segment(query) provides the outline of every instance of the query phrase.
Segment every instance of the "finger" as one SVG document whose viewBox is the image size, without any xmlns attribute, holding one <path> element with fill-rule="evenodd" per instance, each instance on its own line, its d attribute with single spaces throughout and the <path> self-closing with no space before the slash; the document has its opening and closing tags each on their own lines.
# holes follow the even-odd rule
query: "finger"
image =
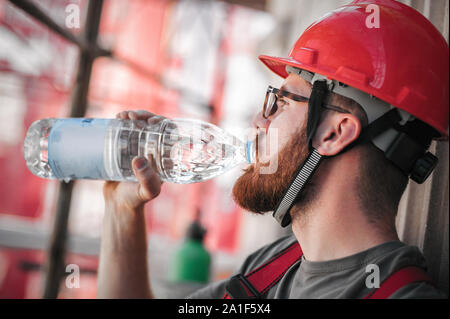
<svg viewBox="0 0 450 319">
<path fill-rule="evenodd" d="M 116 118 L 122 119 L 126 120 L 124 119 L 128 119 L 128 111 L 123 111 L 119 113 L 116 116 Z"/>
<path fill-rule="evenodd" d="M 144 128 L 147 124 L 146 120 L 149 118 L 156 116 L 154 114 L 144 110 L 140 110 L 136 111 L 128 111 L 128 117 L 132 120 L 134 121 L 134 125 L 136 125 L 136 127 L 140 129 Z"/>
<path fill-rule="evenodd" d="M 153 116 L 147 119 L 147 122 L 149 125 L 156 124 L 165 119 L 165 117 L 154 115 L 156 116 Z"/>
<path fill-rule="evenodd" d="M 148 160 L 143 157 L 135 157 L 132 162 L 133 170 L 137 179 L 139 183 L 138 192 L 138 196 L 141 201 L 144 202 L 148 201 L 158 196 L 161 190 L 161 186 L 162 182 L 154 167 Z"/>
<path fill-rule="evenodd" d="M 157 115 L 155 114 L 145 110 L 138 110 L 136 111 L 128 111 L 128 115 L 130 119 L 135 120 L 146 120 L 152 117 Z"/>
<path fill-rule="evenodd" d="M 146 119 L 153 116 L 156 116 L 156 114 L 148 111 L 146 110 L 137 110 L 136 113 L 140 118 L 141 119 Z"/>
</svg>

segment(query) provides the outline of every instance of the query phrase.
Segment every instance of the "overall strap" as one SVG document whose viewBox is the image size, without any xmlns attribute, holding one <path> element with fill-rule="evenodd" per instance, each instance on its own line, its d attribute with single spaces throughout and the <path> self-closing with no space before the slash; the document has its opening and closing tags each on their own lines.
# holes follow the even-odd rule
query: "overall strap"
<svg viewBox="0 0 450 319">
<path fill-rule="evenodd" d="M 290 267 L 300 260 L 303 254 L 299 244 L 297 241 L 292 244 L 283 250 L 267 262 L 245 275 L 239 274 L 231 278 L 225 288 L 226 292 L 222 299 L 256 299 L 260 298 L 281 279 Z M 401 288 L 416 282 L 427 282 L 432 283 L 432 280 L 422 268 L 415 266 L 410 266 L 399 269 L 382 282 L 379 288 L 375 289 L 363 298 L 366 299 L 387 299 L 393 294 Z"/>
<path fill-rule="evenodd" d="M 364 299 L 387 299 L 393 294 L 401 288 L 406 286 L 412 283 L 419 282 L 427 282 L 431 283 L 432 281 L 430 277 L 426 273 L 423 269 L 416 266 L 407 266 L 409 267 L 402 268 L 392 274 L 384 281 L 383 281 L 378 289 L 376 289 L 367 295 Z"/>
<path fill-rule="evenodd" d="M 283 250 L 271 259 L 259 267 L 253 270 L 244 276 L 241 274 L 234 276 L 230 279 L 226 287 L 226 292 L 223 299 L 251 299 L 260 298 L 281 279 L 290 267 L 300 260 L 302 253 L 301 247 L 297 241 L 295 242 Z"/>
</svg>

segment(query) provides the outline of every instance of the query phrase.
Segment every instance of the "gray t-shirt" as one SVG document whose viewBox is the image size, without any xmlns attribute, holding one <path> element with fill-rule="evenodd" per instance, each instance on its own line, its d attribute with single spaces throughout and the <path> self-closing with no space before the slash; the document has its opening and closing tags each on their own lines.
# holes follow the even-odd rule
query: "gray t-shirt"
<svg viewBox="0 0 450 319">
<path fill-rule="evenodd" d="M 368 265 L 373 264 L 378 266 L 381 282 L 391 274 L 402 267 L 414 265 L 426 269 L 425 259 L 417 247 L 406 245 L 399 241 L 387 242 L 351 256 L 339 259 L 321 262 L 311 262 L 303 258 L 289 269 L 279 282 L 268 291 L 266 298 L 285 299 L 291 298 L 295 299 L 344 298 L 350 298 L 357 299 L 365 297 L 372 290 L 366 287 L 366 280 L 369 275 L 374 274 L 372 268 L 365 269 Z M 237 272 L 244 275 L 248 273 L 270 259 L 276 254 L 291 244 L 296 240 L 295 236 L 291 235 L 282 238 L 258 250 L 249 256 Z M 427 283 L 421 282 L 410 284 L 398 290 L 389 298 L 447 298 L 444 293 Z M 188 298 L 218 299 L 223 298 L 228 280 L 223 280 L 209 285 L 192 294 Z"/>
</svg>

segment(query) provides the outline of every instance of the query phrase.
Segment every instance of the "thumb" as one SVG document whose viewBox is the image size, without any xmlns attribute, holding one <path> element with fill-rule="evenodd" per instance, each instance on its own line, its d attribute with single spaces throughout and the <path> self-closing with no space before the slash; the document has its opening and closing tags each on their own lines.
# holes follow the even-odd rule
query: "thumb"
<svg viewBox="0 0 450 319">
<path fill-rule="evenodd" d="M 139 184 L 138 187 L 138 197 L 142 202 L 146 202 L 158 196 L 160 192 L 162 182 L 159 176 L 154 169 L 155 165 L 151 165 L 149 161 L 144 157 L 137 157 L 133 159 L 132 164 L 133 170 Z M 151 157 L 152 164 L 155 163 Z"/>
</svg>

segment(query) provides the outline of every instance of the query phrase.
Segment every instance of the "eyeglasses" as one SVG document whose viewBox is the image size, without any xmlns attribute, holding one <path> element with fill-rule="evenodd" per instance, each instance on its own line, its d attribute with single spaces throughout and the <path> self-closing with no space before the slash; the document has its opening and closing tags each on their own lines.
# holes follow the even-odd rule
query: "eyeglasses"
<svg viewBox="0 0 450 319">
<path fill-rule="evenodd" d="M 280 97 L 284 97 L 298 102 L 308 102 L 309 98 L 305 97 L 286 91 L 282 90 L 269 86 L 267 90 L 264 104 L 263 109 L 262 116 L 266 119 L 276 113 L 278 109 L 280 100 L 279 102 Z M 324 104 L 323 107 L 332 110 L 342 113 L 350 113 L 350 112 L 341 108 L 340 107 L 328 104 Z"/>
</svg>

